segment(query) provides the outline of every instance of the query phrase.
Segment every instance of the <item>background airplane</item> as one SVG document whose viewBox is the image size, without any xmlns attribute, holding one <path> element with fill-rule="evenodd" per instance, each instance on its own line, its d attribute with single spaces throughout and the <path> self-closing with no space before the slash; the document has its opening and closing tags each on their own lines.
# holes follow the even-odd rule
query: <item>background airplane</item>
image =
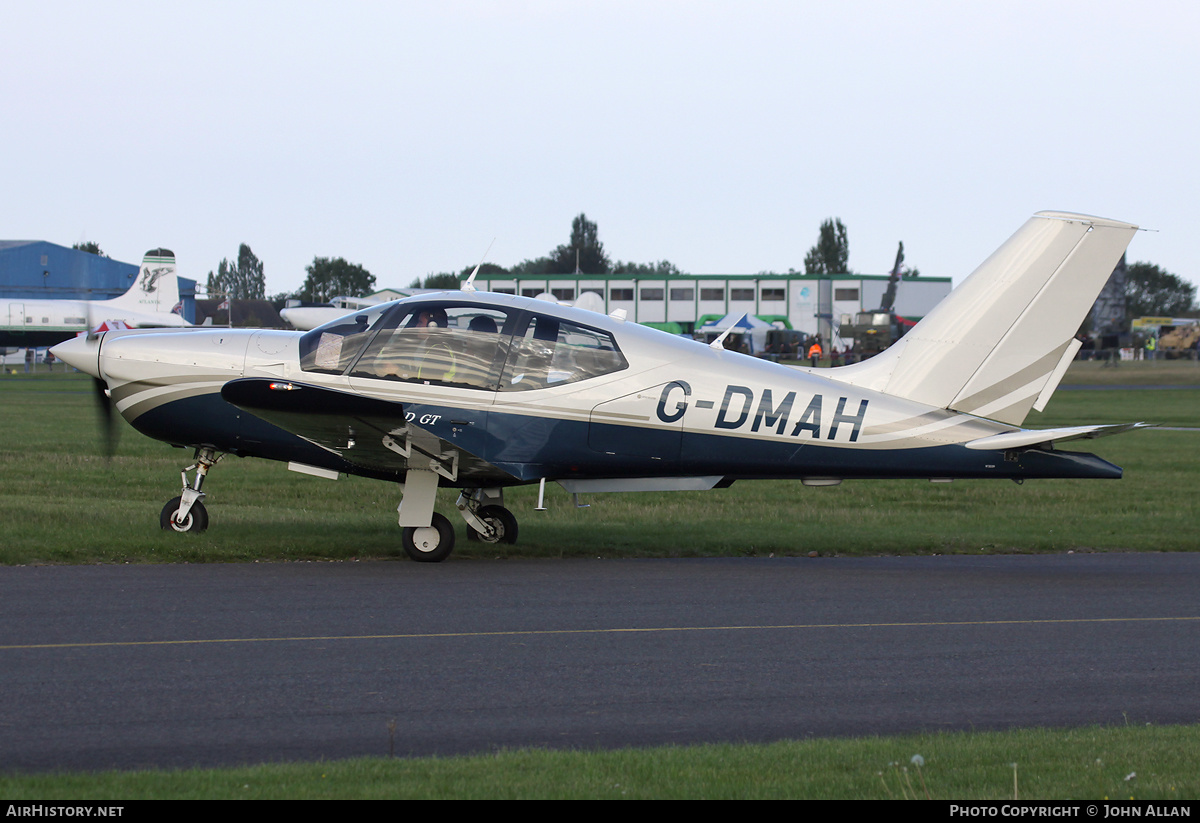
<svg viewBox="0 0 1200 823">
<path fill-rule="evenodd" d="M 154 328 L 183 327 L 191 325 L 180 315 L 181 305 L 174 253 L 165 249 L 154 249 L 146 253 L 136 279 L 125 294 L 109 300 L 82 300 L 62 299 L 10 300 L 0 305 L 0 346 L 36 347 L 52 345 L 94 328 L 105 321 L 121 321 L 131 328 Z"/>
<path fill-rule="evenodd" d="M 331 299 L 328 305 L 314 306 L 290 306 L 280 310 L 280 316 L 295 330 L 307 331 L 355 311 L 367 308 L 384 301 L 375 297 L 359 297 L 339 296 Z"/>
<path fill-rule="evenodd" d="M 101 380 L 122 416 L 147 436 L 197 450 L 182 492 L 161 510 L 160 525 L 181 532 L 204 530 L 208 523 L 201 487 L 211 467 L 226 453 L 286 461 L 292 469 L 327 478 L 355 474 L 402 484 L 402 546 L 416 560 L 439 561 L 453 549 L 455 530 L 434 507 L 439 486 L 459 488 L 456 506 L 477 540 L 515 542 L 517 519 L 503 504 L 504 487 L 552 480 L 571 492 L 704 490 L 746 479 L 797 479 L 806 485 L 832 485 L 850 478 L 1005 478 L 1120 478 L 1121 469 L 1093 455 L 1058 450 L 1054 443 L 1117 433 L 1143 424 L 1034 430 L 1021 427 L 1030 409 L 1043 409 L 1079 346 L 1074 333 L 1138 227 L 1131 224 L 1078 214 L 1040 211 L 897 344 L 866 362 L 834 369 L 795 369 L 667 334 L 611 316 L 523 297 L 465 291 L 424 294 L 370 308 L 308 332 L 221 330 L 181 333 L 117 331 L 61 343 L 54 354 Z"/>
</svg>

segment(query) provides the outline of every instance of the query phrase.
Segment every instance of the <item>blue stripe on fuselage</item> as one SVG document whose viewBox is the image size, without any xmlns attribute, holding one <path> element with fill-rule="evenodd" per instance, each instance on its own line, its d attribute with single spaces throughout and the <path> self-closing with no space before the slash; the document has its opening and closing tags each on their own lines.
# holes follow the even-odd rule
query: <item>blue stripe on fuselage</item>
<svg viewBox="0 0 1200 823">
<path fill-rule="evenodd" d="M 954 444 L 905 449 L 865 449 L 833 445 L 826 440 L 755 438 L 714 433 L 682 432 L 678 429 L 599 424 L 490 410 L 484 415 L 443 406 L 404 404 L 405 416 L 430 433 L 498 468 L 495 483 L 531 482 L 542 477 L 632 477 L 721 475 L 731 479 L 821 477 L 852 478 L 1120 478 L 1121 469 L 1095 456 L 1083 453 L 1037 450 L 985 452 Z M 168 402 L 139 416 L 133 425 L 142 433 L 165 442 L 186 446 L 207 445 L 236 454 L 312 464 L 337 471 L 399 481 L 403 475 L 362 468 L 227 403 L 217 393 Z M 464 414 L 477 421 L 463 427 Z M 476 476 L 469 485 L 487 485 Z M 620 443 L 619 449 L 596 448 Z M 486 415 L 486 431 L 478 423 Z"/>
</svg>

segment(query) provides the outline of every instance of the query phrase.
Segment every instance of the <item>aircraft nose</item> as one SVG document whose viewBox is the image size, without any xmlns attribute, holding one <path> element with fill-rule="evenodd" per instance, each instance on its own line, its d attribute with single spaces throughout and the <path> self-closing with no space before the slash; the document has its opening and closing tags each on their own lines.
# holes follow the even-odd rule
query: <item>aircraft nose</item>
<svg viewBox="0 0 1200 823">
<path fill-rule="evenodd" d="M 51 352 L 59 359 L 73 367 L 94 377 L 100 377 L 99 361 L 100 337 L 95 337 L 90 339 L 85 335 L 81 335 L 72 339 L 62 342 L 51 348 Z"/>
</svg>

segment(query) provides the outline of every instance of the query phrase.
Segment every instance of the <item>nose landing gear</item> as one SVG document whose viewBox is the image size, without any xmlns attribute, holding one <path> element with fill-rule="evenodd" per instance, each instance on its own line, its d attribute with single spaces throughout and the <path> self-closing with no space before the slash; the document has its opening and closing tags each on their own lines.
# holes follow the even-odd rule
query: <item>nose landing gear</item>
<svg viewBox="0 0 1200 823">
<path fill-rule="evenodd" d="M 208 472 L 224 455 L 207 446 L 196 449 L 195 462 L 181 471 L 183 486 L 181 495 L 170 500 L 164 507 L 160 515 L 160 525 L 162 529 L 182 533 L 201 533 L 207 529 L 209 520 L 206 509 L 201 501 L 204 496 L 201 487 Z M 187 472 L 195 470 L 194 482 L 189 483 Z"/>
</svg>

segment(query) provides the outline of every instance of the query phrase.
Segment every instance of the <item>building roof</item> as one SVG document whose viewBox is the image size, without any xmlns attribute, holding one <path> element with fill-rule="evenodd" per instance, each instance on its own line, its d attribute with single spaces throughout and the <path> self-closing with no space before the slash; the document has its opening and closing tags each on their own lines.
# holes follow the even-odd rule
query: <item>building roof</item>
<svg viewBox="0 0 1200 823">
<path fill-rule="evenodd" d="M 122 294 L 132 285 L 139 271 L 139 266 L 41 240 L 0 240 L 0 297 L 15 299 L 65 298 L 74 299 L 101 299 Z"/>
</svg>

